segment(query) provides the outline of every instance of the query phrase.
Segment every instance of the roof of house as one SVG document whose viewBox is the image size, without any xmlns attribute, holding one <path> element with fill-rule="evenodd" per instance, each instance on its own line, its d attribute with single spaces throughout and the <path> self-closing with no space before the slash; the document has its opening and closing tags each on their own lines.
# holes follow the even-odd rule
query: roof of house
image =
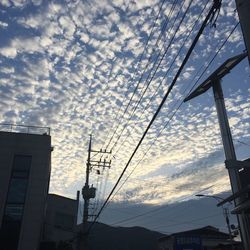
<svg viewBox="0 0 250 250">
<path fill-rule="evenodd" d="M 52 193 L 49 193 L 48 195 L 48 199 L 61 199 L 75 202 L 78 200 L 67 197 Z"/>
<path fill-rule="evenodd" d="M 218 231 L 220 230 L 212 226 L 207 226 L 201 228 L 189 230 L 171 234 L 172 235 L 165 236 L 160 238 L 159 241 L 163 241 L 172 237 L 185 236 L 198 236 L 203 238 L 212 239 L 230 239 L 230 238 L 229 234 L 222 232 Z"/>
</svg>

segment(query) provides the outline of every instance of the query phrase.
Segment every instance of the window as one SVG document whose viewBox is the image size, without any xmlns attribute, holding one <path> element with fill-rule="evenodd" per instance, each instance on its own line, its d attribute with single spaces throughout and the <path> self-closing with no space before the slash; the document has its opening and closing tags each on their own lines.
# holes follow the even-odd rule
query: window
<svg viewBox="0 0 250 250">
<path fill-rule="evenodd" d="M 18 178 L 12 178 L 10 182 L 9 191 L 8 195 L 7 202 L 11 204 L 15 204 L 24 203 L 25 199 L 26 190 L 28 182 L 28 179 Z"/>
<path fill-rule="evenodd" d="M 23 210 L 24 206 L 19 204 L 7 204 L 5 210 L 5 218 L 6 216 L 5 220 L 12 221 L 20 221 L 23 213 Z"/>
<path fill-rule="evenodd" d="M 15 155 L 14 158 L 11 178 L 9 183 L 9 187 L 2 224 L 1 229 L 0 242 L 0 246 L 3 247 L 3 250 L 16 250 L 18 245 L 19 238 L 22 218 L 28 183 L 28 179 L 31 165 L 31 156 Z"/>
</svg>

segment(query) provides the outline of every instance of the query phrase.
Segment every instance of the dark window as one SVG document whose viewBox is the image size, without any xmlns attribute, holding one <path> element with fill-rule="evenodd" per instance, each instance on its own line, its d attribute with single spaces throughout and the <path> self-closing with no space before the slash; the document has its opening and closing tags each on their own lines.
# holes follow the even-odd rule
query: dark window
<svg viewBox="0 0 250 250">
<path fill-rule="evenodd" d="M 12 173 L 11 178 L 9 184 L 9 189 L 7 197 L 3 219 L 0 234 L 0 243 L 1 249 L 6 250 L 16 250 L 18 246 L 22 218 L 25 200 L 27 190 L 29 173 L 31 165 L 31 156 L 15 155 L 13 163 Z"/>
<path fill-rule="evenodd" d="M 22 217 L 23 212 L 23 208 L 24 208 L 23 204 L 7 204 L 5 210 L 5 217 L 6 217 L 5 219 L 9 221 L 18 221 L 18 220 L 20 221 Z"/>
<path fill-rule="evenodd" d="M 28 179 L 18 178 L 12 178 L 10 182 L 9 191 L 7 201 L 9 205 L 9 203 L 13 204 L 24 203 L 25 199 L 26 190 L 28 182 Z"/>
<path fill-rule="evenodd" d="M 14 158 L 13 167 L 13 177 L 22 178 L 28 178 L 31 162 L 31 156 L 16 155 Z"/>
</svg>

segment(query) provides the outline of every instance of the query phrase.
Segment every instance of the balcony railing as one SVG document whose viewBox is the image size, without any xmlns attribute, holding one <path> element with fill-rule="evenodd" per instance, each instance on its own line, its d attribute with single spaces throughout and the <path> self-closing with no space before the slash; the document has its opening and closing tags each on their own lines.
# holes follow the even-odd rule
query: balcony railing
<svg viewBox="0 0 250 250">
<path fill-rule="evenodd" d="M 12 124 L 0 123 L 0 132 L 7 132 L 22 133 L 33 134 L 46 135 L 50 135 L 50 128 L 48 127 L 34 126 L 30 126 L 20 125 Z"/>
</svg>

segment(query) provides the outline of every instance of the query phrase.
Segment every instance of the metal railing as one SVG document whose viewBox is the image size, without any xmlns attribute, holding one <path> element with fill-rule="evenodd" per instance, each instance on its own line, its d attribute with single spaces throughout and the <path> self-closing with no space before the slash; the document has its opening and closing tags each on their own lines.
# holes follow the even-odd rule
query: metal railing
<svg viewBox="0 0 250 250">
<path fill-rule="evenodd" d="M 48 127 L 36 126 L 32 126 L 18 125 L 14 124 L 0 123 L 0 132 L 7 132 L 22 133 L 33 134 L 46 135 L 50 135 L 50 128 Z"/>
</svg>

